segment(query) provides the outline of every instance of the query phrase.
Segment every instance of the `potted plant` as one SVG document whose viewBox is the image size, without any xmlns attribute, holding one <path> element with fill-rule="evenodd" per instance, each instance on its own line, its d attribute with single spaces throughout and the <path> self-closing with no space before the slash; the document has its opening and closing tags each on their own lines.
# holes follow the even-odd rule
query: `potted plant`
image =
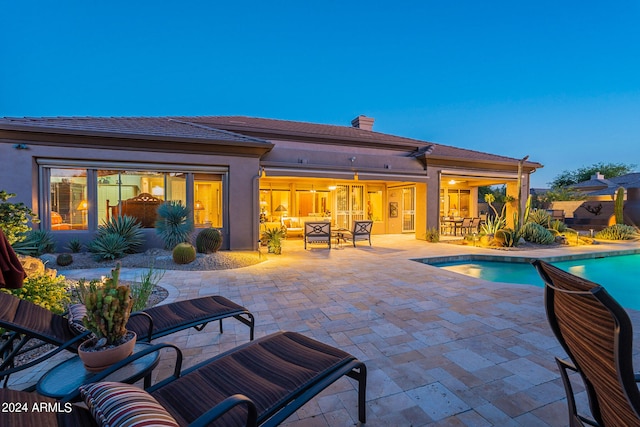
<svg viewBox="0 0 640 427">
<path fill-rule="evenodd" d="M 263 239 L 267 241 L 268 253 L 281 254 L 282 246 L 281 240 L 285 237 L 285 230 L 281 227 L 268 228 L 264 233 Z"/>
<path fill-rule="evenodd" d="M 120 263 L 111 271 L 111 277 L 106 278 L 101 281 L 93 280 L 87 285 L 83 279 L 78 284 L 79 298 L 86 308 L 86 314 L 83 319 L 84 326 L 92 332 L 94 336 L 80 345 L 78 349 L 79 355 L 87 370 L 94 372 L 100 371 L 132 354 L 136 341 L 136 333 L 126 329 L 133 304 L 130 287 L 119 283 L 120 271 Z"/>
</svg>

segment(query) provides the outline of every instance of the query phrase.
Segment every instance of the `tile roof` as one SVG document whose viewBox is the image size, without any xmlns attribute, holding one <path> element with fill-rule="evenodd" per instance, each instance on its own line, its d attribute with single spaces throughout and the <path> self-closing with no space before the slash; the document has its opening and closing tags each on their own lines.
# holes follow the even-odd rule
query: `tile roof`
<svg viewBox="0 0 640 427">
<path fill-rule="evenodd" d="M 429 157 L 438 157 L 476 161 L 517 162 L 518 159 L 471 150 L 454 147 L 420 140 L 392 135 L 346 126 L 320 124 L 274 119 L 270 119 L 241 116 L 200 116 L 196 117 L 184 117 L 180 119 L 238 132 L 249 131 L 261 134 L 273 134 L 299 136 L 303 136 L 315 138 L 329 138 L 339 140 L 355 141 L 394 145 L 400 148 L 411 150 L 430 145 L 435 147 Z M 532 165 L 542 166 L 533 162 L 527 162 Z"/>
<path fill-rule="evenodd" d="M 43 118 L 0 118 L 0 129 L 7 129 L 24 128 L 29 130 L 40 129 L 51 132 L 71 131 L 72 133 L 95 134 L 106 136 L 119 135 L 125 135 L 131 137 L 152 137 L 166 139 L 197 139 L 244 143 L 262 143 L 269 144 L 268 141 L 256 138 L 181 120 L 165 117 L 45 117 Z"/>
<path fill-rule="evenodd" d="M 314 140 L 325 143 L 337 143 L 351 142 L 404 150 L 409 152 L 430 146 L 434 148 L 428 156 L 433 159 L 439 158 L 444 159 L 504 163 L 512 163 L 518 160 L 509 157 L 382 133 L 353 127 L 241 116 L 182 116 L 180 117 L 54 117 L 32 118 L 0 118 L 0 129 L 14 129 L 60 133 L 65 132 L 105 136 L 122 136 L 143 138 L 151 136 L 157 139 L 166 140 L 178 139 L 213 140 L 243 143 L 260 143 L 269 144 L 268 138 L 278 138 Z M 526 162 L 531 167 L 541 167 L 540 163 Z"/>
</svg>

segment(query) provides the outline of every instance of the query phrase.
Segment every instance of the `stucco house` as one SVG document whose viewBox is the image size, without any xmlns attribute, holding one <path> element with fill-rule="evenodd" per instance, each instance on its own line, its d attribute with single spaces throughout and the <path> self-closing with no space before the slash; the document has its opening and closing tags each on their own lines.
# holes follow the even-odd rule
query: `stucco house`
<svg viewBox="0 0 640 427">
<path fill-rule="evenodd" d="M 551 208 L 564 211 L 567 224 L 576 229 L 583 230 L 593 229 L 597 231 L 615 223 L 614 212 L 614 203 L 618 188 L 624 188 L 625 209 L 629 201 L 635 201 L 640 187 L 640 173 L 636 172 L 606 179 L 603 174 L 598 172 L 590 177 L 590 179 L 571 186 L 571 189 L 582 196 L 581 200 L 575 201 L 557 201 L 552 203 Z M 625 216 L 626 223 L 631 224 L 636 223 Z"/>
<path fill-rule="evenodd" d="M 305 220 L 323 218 L 338 227 L 349 227 L 353 220 L 370 219 L 374 221 L 373 233 L 411 233 L 422 240 L 429 228 L 438 227 L 443 216 L 453 215 L 463 217 L 478 216 L 477 191 L 478 186 L 505 184 L 509 195 L 517 196 L 518 159 L 376 132 L 373 118 L 358 116 L 347 126 L 341 126 L 238 116 L 212 116 L 206 117 L 95 117 L 0 118 L 0 188 L 18 195 L 17 199 L 32 207 L 42 220 L 38 227 L 52 231 L 61 245 L 73 238 L 90 241 L 99 225 L 113 215 L 126 214 L 138 216 L 145 227 L 148 246 L 161 246 L 153 230 L 154 212 L 158 205 L 168 200 L 178 200 L 190 207 L 197 228 L 212 226 L 223 230 L 226 249 L 245 250 L 257 248 L 262 223 L 286 223 L 290 231 L 300 227 Z M 543 165 L 528 160 L 523 167 L 522 194 L 528 194 L 530 174 Z"/>
</svg>

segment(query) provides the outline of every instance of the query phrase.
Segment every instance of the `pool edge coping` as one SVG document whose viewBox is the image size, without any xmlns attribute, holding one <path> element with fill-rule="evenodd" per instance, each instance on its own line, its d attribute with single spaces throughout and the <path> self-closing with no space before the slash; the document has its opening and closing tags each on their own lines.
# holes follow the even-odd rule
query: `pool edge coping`
<svg viewBox="0 0 640 427">
<path fill-rule="evenodd" d="M 538 256 L 514 255 L 465 254 L 427 257 L 413 258 L 409 259 L 413 261 L 429 265 L 433 265 L 443 263 L 473 261 L 487 261 L 502 262 L 525 263 L 530 263 L 535 260 L 540 259 L 549 262 L 553 262 L 577 260 L 629 255 L 640 254 L 640 247 L 633 249 L 625 249 L 590 252 L 575 254 L 561 255 L 542 257 Z"/>
</svg>

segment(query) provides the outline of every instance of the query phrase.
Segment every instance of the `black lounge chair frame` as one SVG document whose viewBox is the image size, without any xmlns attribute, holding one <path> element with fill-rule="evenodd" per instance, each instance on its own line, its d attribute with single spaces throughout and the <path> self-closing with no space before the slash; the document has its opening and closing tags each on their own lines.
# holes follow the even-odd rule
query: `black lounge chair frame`
<svg viewBox="0 0 640 427">
<path fill-rule="evenodd" d="M 181 372 L 182 354 L 176 346 L 169 344 L 155 344 L 101 373 L 94 379 L 98 382 L 131 360 L 165 348 L 172 348 L 177 352 L 174 374 L 146 390 L 176 419 L 180 425 L 199 426 L 211 425 L 215 421 L 222 425 L 277 426 L 323 390 L 345 375 L 358 381 L 358 418 L 361 423 L 366 423 L 366 365 L 347 353 L 294 332 L 279 332 L 242 345 L 185 370 Z M 75 407 L 70 413 L 49 414 L 49 420 L 58 418 L 52 425 L 65 426 L 72 425 L 95 425 L 86 408 Z M 0 389 L 0 398 L 23 402 L 29 400 L 51 402 L 55 400 L 14 391 Z M 65 403 L 79 399 L 78 391 L 60 400 Z M 11 415 L 0 413 L 0 422 L 9 422 Z M 26 422 L 22 419 L 24 426 L 42 426 L 42 422 Z"/>
<path fill-rule="evenodd" d="M 67 319 L 35 304 L 0 291 L 0 328 L 4 328 L 6 332 L 0 338 L 0 379 L 6 388 L 10 374 L 27 369 L 44 361 L 63 350 L 67 350 L 76 353 L 78 345 L 88 338 L 89 332 L 75 335 L 69 327 Z M 222 319 L 233 317 L 250 328 L 250 341 L 254 338 L 255 318 L 247 309 L 221 296 L 208 296 L 189 300 L 185 300 L 153 307 L 144 311 L 133 313 L 127 327 L 136 333 L 140 341 L 148 341 L 193 327 L 200 332 L 209 322 L 218 320 L 220 333 L 223 333 Z M 53 344 L 56 349 L 15 367 L 15 358 L 44 344 Z M 31 345 L 37 340 L 43 344 Z"/>
<path fill-rule="evenodd" d="M 571 361 L 556 358 L 566 392 L 571 427 L 594 426 L 623 426 L 640 425 L 640 394 L 636 383 L 639 379 L 633 370 L 632 325 L 627 313 L 607 292 L 602 286 L 573 275 L 543 261 L 537 260 L 532 262 L 545 283 L 545 306 L 550 327 Z M 570 372 L 580 373 L 589 399 L 590 415 L 579 413 L 570 378 Z"/>
</svg>

